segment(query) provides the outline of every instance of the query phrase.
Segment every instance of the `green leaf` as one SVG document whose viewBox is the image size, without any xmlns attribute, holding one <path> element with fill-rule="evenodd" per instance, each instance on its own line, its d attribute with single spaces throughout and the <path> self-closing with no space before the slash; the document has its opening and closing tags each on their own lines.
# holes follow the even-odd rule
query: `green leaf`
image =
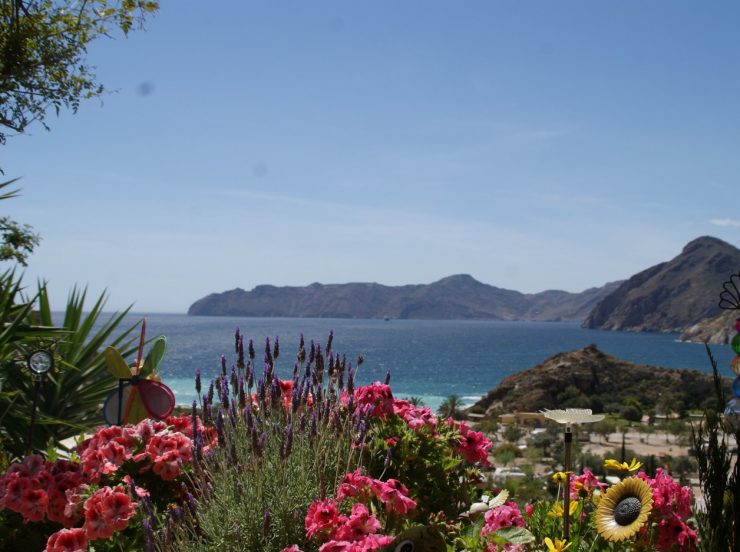
<svg viewBox="0 0 740 552">
<path fill-rule="evenodd" d="M 535 541 L 535 536 L 524 527 L 513 527 L 506 527 L 496 530 L 493 534 L 493 539 L 496 544 L 505 544 L 509 543 L 514 544 L 527 544 Z"/>
</svg>

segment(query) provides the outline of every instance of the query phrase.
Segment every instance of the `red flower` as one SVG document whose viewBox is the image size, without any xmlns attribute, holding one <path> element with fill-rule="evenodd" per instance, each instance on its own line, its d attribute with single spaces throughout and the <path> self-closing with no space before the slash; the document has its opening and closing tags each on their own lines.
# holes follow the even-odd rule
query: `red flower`
<svg viewBox="0 0 740 552">
<path fill-rule="evenodd" d="M 488 453 L 492 446 L 491 441 L 481 433 L 470 430 L 464 422 L 460 422 L 459 427 L 460 437 L 459 444 L 456 450 L 470 463 L 480 462 L 484 465 L 490 465 L 488 458 Z M 451 425 L 449 418 L 446 424 Z"/>
<path fill-rule="evenodd" d="M 338 488 L 336 498 L 340 501 L 350 497 L 356 497 L 358 501 L 363 502 L 367 500 L 371 493 L 371 484 L 372 480 L 370 477 L 362 475 L 362 469 L 358 468 L 353 472 L 346 473 L 341 484 Z"/>
<path fill-rule="evenodd" d="M 48 540 L 44 552 L 86 552 L 88 549 L 88 541 L 84 529 L 80 528 L 63 529 L 51 535 Z"/>
<path fill-rule="evenodd" d="M 371 415 L 378 417 L 385 417 L 386 415 L 394 413 L 394 405 L 391 386 L 375 382 L 370 385 L 358 387 L 355 391 L 354 395 L 357 404 L 361 406 L 372 406 Z"/>
<path fill-rule="evenodd" d="M 416 502 L 408 497 L 408 489 L 396 479 L 389 479 L 385 482 L 377 480 L 373 480 L 371 484 L 373 492 L 381 501 L 385 506 L 387 511 L 393 511 L 398 513 L 404 515 L 410 510 L 416 508 Z"/>
<path fill-rule="evenodd" d="M 89 540 L 109 538 L 115 531 L 120 531 L 126 528 L 130 519 L 135 515 L 135 511 L 138 504 L 131 501 L 130 497 L 124 492 L 122 487 L 115 488 L 103 487 L 94 493 L 84 504 L 85 516 L 84 528 Z"/>
<path fill-rule="evenodd" d="M 331 499 L 313 502 L 309 508 L 305 520 L 305 528 L 307 537 L 311 538 L 317 534 L 320 539 L 330 538 L 340 520 L 338 512 L 337 503 Z"/>
</svg>

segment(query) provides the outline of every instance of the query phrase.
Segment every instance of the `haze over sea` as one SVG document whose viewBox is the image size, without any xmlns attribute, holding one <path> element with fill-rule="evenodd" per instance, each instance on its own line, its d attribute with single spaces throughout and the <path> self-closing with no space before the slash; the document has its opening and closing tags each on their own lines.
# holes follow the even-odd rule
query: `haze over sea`
<svg viewBox="0 0 740 552">
<path fill-rule="evenodd" d="M 247 340 L 253 338 L 258 361 L 263 357 L 265 337 L 280 339 L 280 356 L 277 363 L 279 377 L 291 376 L 301 331 L 308 345 L 311 339 L 324 345 L 330 329 L 334 331 L 334 352 L 346 354 L 353 364 L 360 353 L 365 359 L 357 377 L 360 384 L 384 379 L 387 370 L 391 370 L 391 381 L 395 395 L 400 397 L 417 396 L 434 410 L 449 394 L 458 394 L 469 404 L 494 387 L 507 375 L 533 367 L 556 353 L 572 350 L 594 343 L 604 352 L 632 362 L 675 368 L 691 368 L 711 373 L 711 367 L 703 345 L 679 342 L 676 334 L 610 332 L 584 329 L 573 323 L 537 322 L 392 320 L 259 318 L 190 316 L 177 314 L 147 314 L 147 336 L 165 335 L 169 349 L 159 369 L 163 379 L 174 391 L 178 404 L 190 404 L 195 397 L 193 374 L 199 368 L 206 382 L 220 371 L 220 355 L 226 355 L 228 368 L 235 363 L 234 332 L 239 327 Z M 711 346 L 722 374 L 729 376 L 730 346 Z M 132 314 L 125 320 L 130 324 L 143 316 Z"/>
</svg>

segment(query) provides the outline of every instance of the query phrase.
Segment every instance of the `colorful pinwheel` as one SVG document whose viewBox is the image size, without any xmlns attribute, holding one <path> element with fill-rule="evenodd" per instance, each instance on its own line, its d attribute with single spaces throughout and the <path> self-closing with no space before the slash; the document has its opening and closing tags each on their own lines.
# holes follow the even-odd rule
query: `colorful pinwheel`
<svg viewBox="0 0 740 552">
<path fill-rule="evenodd" d="M 146 321 L 143 320 L 137 358 L 135 364 L 130 367 L 117 350 L 109 346 L 104 352 L 106 366 L 111 374 L 118 379 L 118 388 L 110 393 L 103 406 L 103 414 L 106 422 L 111 425 L 135 424 L 148 417 L 159 419 L 166 418 L 173 410 L 175 403 L 174 395 L 170 388 L 161 382 L 156 369 L 164 356 L 166 347 L 166 339 L 162 336 L 155 338 L 148 353 L 142 364 L 143 351 L 145 339 Z"/>
</svg>

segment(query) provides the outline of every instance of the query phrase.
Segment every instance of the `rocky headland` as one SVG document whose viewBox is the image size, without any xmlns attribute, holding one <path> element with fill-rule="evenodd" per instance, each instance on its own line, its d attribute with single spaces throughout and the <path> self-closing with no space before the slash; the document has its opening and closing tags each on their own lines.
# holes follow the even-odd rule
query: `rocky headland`
<svg viewBox="0 0 740 552">
<path fill-rule="evenodd" d="M 686 369 L 673 369 L 632 363 L 604 353 L 592 344 L 581 349 L 558 354 L 530 369 L 513 374 L 507 377 L 472 407 L 470 411 L 493 416 L 503 412 L 536 412 L 544 409 L 573 408 L 592 408 L 595 412 L 614 411 L 623 405 L 625 399 L 633 399 L 646 408 L 664 405 L 683 410 L 701 408 L 714 397 L 714 384 L 712 374 Z M 726 386 L 729 392 L 729 379 Z"/>
</svg>

